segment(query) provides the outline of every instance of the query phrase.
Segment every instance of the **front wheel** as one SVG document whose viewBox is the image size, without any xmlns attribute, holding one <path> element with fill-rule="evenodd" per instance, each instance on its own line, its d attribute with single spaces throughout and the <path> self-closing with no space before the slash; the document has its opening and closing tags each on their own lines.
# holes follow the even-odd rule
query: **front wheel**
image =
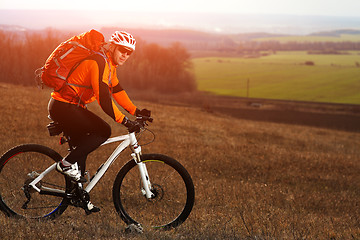
<svg viewBox="0 0 360 240">
<path fill-rule="evenodd" d="M 124 165 L 119 172 L 114 183 L 113 190 L 113 198 L 116 210 L 124 221 L 128 224 L 139 223 L 144 227 L 158 228 L 165 229 L 175 228 L 186 220 L 193 208 L 195 195 L 193 183 L 191 177 L 185 168 L 178 162 L 174 159 L 164 155 L 156 154 L 143 154 L 141 159 L 146 165 L 152 188 L 151 190 L 154 195 L 153 199 L 147 199 L 142 189 L 142 181 L 140 175 L 139 170 L 135 161 L 131 160 Z"/>
<path fill-rule="evenodd" d="M 47 168 L 56 162 L 61 160 L 62 158 L 57 152 L 45 146 L 34 144 L 24 144 L 13 148 L 4 154 L 0 159 L 0 209 L 8 216 L 41 219 L 53 219 L 61 214 L 67 207 L 67 199 L 63 198 L 40 194 L 28 185 L 29 183 Z M 65 191 L 69 183 L 64 176 L 56 171 L 52 171 L 43 178 L 36 186 L 40 188 L 53 188 Z"/>
</svg>

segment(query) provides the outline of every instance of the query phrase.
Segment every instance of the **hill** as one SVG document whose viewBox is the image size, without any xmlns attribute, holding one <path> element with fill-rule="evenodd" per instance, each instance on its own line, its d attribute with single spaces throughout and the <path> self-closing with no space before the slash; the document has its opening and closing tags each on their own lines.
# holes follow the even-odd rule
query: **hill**
<svg viewBox="0 0 360 240">
<path fill-rule="evenodd" d="M 341 50 L 343 48 L 360 48 L 360 43 L 341 45 L 335 45 L 327 43 L 301 44 L 279 44 L 272 41 L 270 45 L 266 42 L 262 44 L 258 40 L 241 44 L 236 42 L 230 35 L 224 35 L 185 30 L 159 30 L 133 29 L 134 34 L 145 37 L 146 41 L 154 41 L 164 45 L 176 40 L 183 41 L 189 48 L 202 49 L 189 51 L 178 45 L 174 45 L 166 49 L 150 44 L 144 44 L 140 37 L 137 50 L 129 62 L 119 72 L 119 79 L 126 79 L 133 87 L 141 85 L 144 89 L 155 88 L 161 91 L 187 91 L 195 89 L 197 84 L 198 90 L 233 96 L 310 101 L 314 101 L 359 104 L 359 93 L 355 87 L 359 85 L 358 76 L 359 63 L 357 51 Z M 3 37 L 1 44 L 4 50 L 2 54 L 4 59 L 0 65 L 0 69 L 3 73 L 1 81 L 22 84 L 34 84 L 33 78 L 35 70 L 42 65 L 51 52 L 69 33 L 62 32 L 61 38 L 56 31 L 51 30 L 36 32 L 43 35 L 30 35 L 28 31 L 19 27 L 0 25 L 4 30 L 0 33 Z M 115 29 L 105 28 L 101 31 L 109 36 Z M 273 36 L 268 34 L 254 34 L 245 35 L 248 37 Z M 304 51 L 275 51 L 283 48 L 287 49 L 298 48 Z M 21 41 L 21 37 L 16 38 L 7 32 L 20 34 L 27 41 Z M 22 72 L 15 67 L 12 62 L 18 62 Z M 246 88 L 247 81 L 251 81 L 250 87 Z M 315 50 L 306 52 L 307 47 Z M 198 58 L 210 55 L 210 58 Z M 327 47 L 343 47 L 341 49 Z M 284 36 L 278 38 L 289 39 Z"/>
<path fill-rule="evenodd" d="M 263 49 L 258 45 L 265 41 L 276 41 L 282 43 L 299 41 L 297 42 L 301 43 L 305 41 L 328 42 L 359 42 L 360 31 L 355 29 L 340 29 L 327 31 L 313 32 L 305 34 L 274 33 L 263 31 L 256 31 L 240 33 L 212 32 L 182 28 L 132 28 L 126 27 L 125 30 L 131 33 L 137 38 L 148 43 L 156 43 L 162 46 L 168 46 L 178 41 L 190 51 L 197 51 L 201 50 L 234 51 L 245 47 L 249 50 Z M 58 30 L 54 28 L 40 29 L 27 28 L 20 25 L 14 25 L 0 24 L 0 30 L 24 38 L 29 34 L 36 34 L 46 36 L 50 33 L 60 36 L 64 40 L 72 36 L 88 30 L 95 27 L 82 28 L 76 29 L 71 28 Z M 119 29 L 115 27 L 99 27 L 99 29 L 104 35 L 107 40 L 115 30 Z M 244 44 L 255 40 L 258 44 Z M 343 38 L 340 36 L 349 36 Z M 269 50 L 267 47 L 265 50 Z"/>
<path fill-rule="evenodd" d="M 56 221 L 44 222 L 9 219 L 0 214 L 1 229 L 0 239 L 66 239 L 69 235 L 78 239 L 120 239 L 124 238 L 139 239 L 303 239 L 360 239 L 360 229 L 358 223 L 359 209 L 357 205 L 360 200 L 359 188 L 360 154 L 360 133 L 356 132 L 299 125 L 235 118 L 217 111 L 212 112 L 206 106 L 182 105 L 175 101 L 163 104 L 159 95 L 157 102 L 141 100 L 135 96 L 134 101 L 137 106 L 151 109 L 155 120 L 149 127 L 156 135 L 156 142 L 143 147 L 144 153 L 157 152 L 173 156 L 185 165 L 194 179 L 196 195 L 196 203 L 188 220 L 176 230 L 167 232 L 148 230 L 141 236 L 128 235 L 124 233 L 124 225 L 116 214 L 112 204 L 111 188 L 115 175 L 126 160 L 121 156 L 91 193 L 92 201 L 101 208 L 101 213 L 86 216 L 82 209 L 70 208 Z M 0 84 L 0 93 L 2 97 L 0 104 L 0 153 L 15 145 L 30 142 L 47 145 L 65 155 L 66 150 L 59 146 L 56 138 L 49 137 L 45 127 L 48 122 L 46 107 L 50 92 L 30 87 L 24 87 Z M 99 163 L 103 161 L 109 150 L 100 148 L 89 156 L 88 167 L 92 174 Z M 122 134 L 125 129 L 111 121 L 94 103 L 88 107 L 104 118 L 112 126 L 113 135 Z M 235 100 L 229 98 L 227 103 L 229 108 L 237 105 Z M 2 179 L 0 171 L 0 190 L 9 179 Z M 213 103 L 220 104 L 219 99 L 213 99 Z"/>
<path fill-rule="evenodd" d="M 344 34 L 356 35 L 360 35 L 360 30 L 352 29 L 341 29 L 339 30 L 327 31 L 315 32 L 308 35 L 312 36 L 310 35 L 319 36 L 340 36 Z"/>
<path fill-rule="evenodd" d="M 180 42 L 190 50 L 197 50 L 207 48 L 213 48 L 226 43 L 232 46 L 237 44 L 243 41 L 248 41 L 259 38 L 266 38 L 288 36 L 284 34 L 273 34 L 264 32 L 246 33 L 239 34 L 219 33 L 214 33 L 201 31 L 197 30 L 181 29 L 147 29 L 127 28 L 126 30 L 139 37 L 147 42 L 153 42 L 157 43 L 161 45 L 169 45 L 175 42 Z M 106 35 L 111 35 L 117 28 L 105 28 L 105 27 L 100 30 Z"/>
<path fill-rule="evenodd" d="M 138 91 L 131 91 L 130 94 L 140 100 L 144 101 L 165 103 L 173 106 L 196 107 L 207 113 L 212 114 L 231 117 L 239 119 L 262 122 L 281 123 L 292 125 L 309 126 L 353 132 L 360 132 L 360 105 L 356 104 L 346 104 L 328 103 L 304 101 L 296 101 L 256 98 L 237 97 L 216 95 L 202 92 L 192 93 L 186 93 L 174 95 L 161 95 L 153 93 Z"/>
</svg>

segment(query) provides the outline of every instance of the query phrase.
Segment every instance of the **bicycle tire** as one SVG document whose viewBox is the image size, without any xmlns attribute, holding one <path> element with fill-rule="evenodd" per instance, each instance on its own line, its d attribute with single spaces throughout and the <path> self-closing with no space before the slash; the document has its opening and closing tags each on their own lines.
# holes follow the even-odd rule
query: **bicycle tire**
<svg viewBox="0 0 360 240">
<path fill-rule="evenodd" d="M 147 169 L 152 186 L 152 191 L 157 193 L 154 199 L 149 200 L 142 194 L 141 189 L 142 184 L 140 179 L 139 170 L 134 167 L 138 165 L 132 159 L 122 167 L 116 177 L 113 188 L 113 199 L 116 210 L 123 221 L 127 224 L 140 224 L 145 228 L 161 229 L 168 230 L 176 227 L 183 223 L 189 216 L 194 204 L 195 198 L 195 192 L 193 182 L 190 175 L 184 167 L 173 158 L 159 154 L 143 154 L 141 157 L 142 162 L 146 163 Z"/>
<path fill-rule="evenodd" d="M 53 219 L 62 214 L 68 206 L 68 200 L 64 198 L 40 194 L 33 189 L 26 192 L 31 194 L 31 201 L 25 206 L 27 198 L 24 190 L 33 179 L 52 164 L 62 159 L 61 155 L 48 147 L 36 144 L 23 144 L 15 147 L 6 152 L 0 159 L 0 208 L 8 217 L 14 217 L 36 219 Z M 70 182 L 64 176 L 56 171 L 52 171 L 41 180 L 38 184 L 42 186 L 55 186 L 62 189 L 68 189 Z"/>
</svg>

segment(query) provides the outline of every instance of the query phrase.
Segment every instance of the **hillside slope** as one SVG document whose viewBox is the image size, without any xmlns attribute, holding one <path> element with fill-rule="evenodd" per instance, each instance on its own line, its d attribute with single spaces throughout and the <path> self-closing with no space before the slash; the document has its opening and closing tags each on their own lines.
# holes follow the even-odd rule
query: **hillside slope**
<svg viewBox="0 0 360 240">
<path fill-rule="evenodd" d="M 207 111 L 199 107 L 167 105 L 145 101 L 140 101 L 135 98 L 134 102 L 140 107 L 151 109 L 155 120 L 149 127 L 156 135 L 155 142 L 142 148 L 145 153 L 157 152 L 169 155 L 179 160 L 188 169 L 194 180 L 196 192 L 196 203 L 189 219 L 175 231 L 165 232 L 148 230 L 141 236 L 129 236 L 124 233 L 124 225 L 116 214 L 112 204 L 111 187 L 116 173 L 129 157 L 122 155 L 91 193 L 92 201 L 101 208 L 101 213 L 86 216 L 82 209 L 70 208 L 55 221 L 47 222 L 25 221 L 7 218 L 0 214 L 1 228 L 0 239 L 65 239 L 70 235 L 78 239 L 118 239 L 131 237 L 133 239 L 242 239 L 246 238 L 269 239 L 343 239 L 360 238 L 360 231 L 358 218 L 360 211 L 357 206 L 360 201 L 360 133 L 313 127 L 247 120 Z M 45 126 L 48 122 L 46 109 L 49 92 L 31 88 L 0 84 L 0 93 L 2 99 L 0 106 L 0 153 L 5 152 L 8 148 L 21 143 L 33 142 L 53 147 L 64 155 L 67 150 L 57 144 L 58 138 L 48 136 Z M 111 149 L 100 148 L 89 156 L 88 163 L 89 170 L 93 173 Z M 95 103 L 88 107 L 102 116 L 113 127 L 113 135 L 122 134 L 126 131 L 102 113 Z M 9 179 L 2 179 L 0 171 L 0 190 Z"/>
</svg>

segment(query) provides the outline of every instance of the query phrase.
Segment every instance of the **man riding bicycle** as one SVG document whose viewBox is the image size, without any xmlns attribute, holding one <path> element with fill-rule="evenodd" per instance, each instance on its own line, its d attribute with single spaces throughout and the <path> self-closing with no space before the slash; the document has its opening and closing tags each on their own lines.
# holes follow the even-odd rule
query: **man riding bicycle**
<svg viewBox="0 0 360 240">
<path fill-rule="evenodd" d="M 146 109 L 140 110 L 135 106 L 119 83 L 116 73 L 117 66 L 123 65 L 135 49 L 136 41 L 132 35 L 123 31 L 116 31 L 102 48 L 103 56 L 99 54 L 94 54 L 82 61 L 71 73 L 67 80 L 68 84 L 60 91 L 53 91 L 49 102 L 48 109 L 51 119 L 59 123 L 62 127 L 64 132 L 70 137 L 73 148 L 57 165 L 57 170 L 63 174 L 69 176 L 73 181 L 80 182 L 85 182 L 86 180 L 83 176 L 85 171 L 87 155 L 96 149 L 111 136 L 111 128 L 106 122 L 86 108 L 86 104 L 92 102 L 96 99 L 104 112 L 117 122 L 122 124 L 132 131 L 137 131 L 140 127 L 137 122 L 129 120 L 118 108 L 114 102 L 113 99 L 128 112 L 133 115 L 137 115 L 150 116 L 150 111 Z M 87 212 L 97 212 L 101 210 L 89 201 L 87 204 Z M 69 95 L 69 91 L 76 93 Z M 85 88 L 81 86 L 89 86 L 91 87 Z"/>
</svg>

